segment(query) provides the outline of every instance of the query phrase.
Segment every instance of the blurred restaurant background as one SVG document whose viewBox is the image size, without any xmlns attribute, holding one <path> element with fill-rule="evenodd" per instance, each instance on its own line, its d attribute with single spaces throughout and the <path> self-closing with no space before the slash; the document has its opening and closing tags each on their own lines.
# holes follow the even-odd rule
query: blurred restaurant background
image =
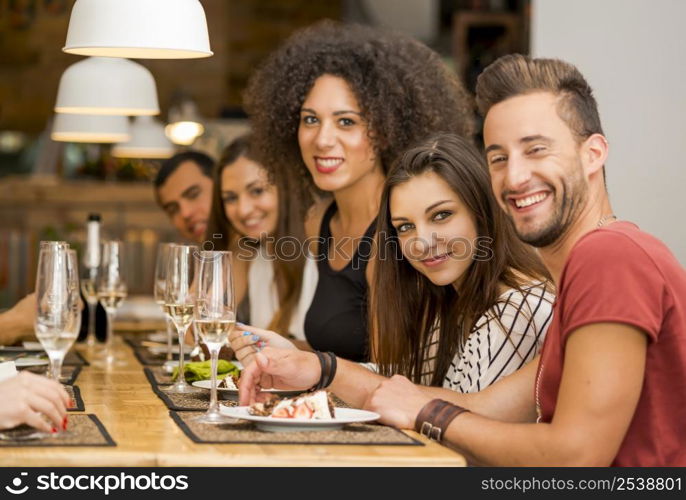
<svg viewBox="0 0 686 500">
<path fill-rule="evenodd" d="M 643 228 L 663 239 L 686 266 L 686 229 L 678 216 L 686 209 L 681 186 L 686 185 L 686 169 L 679 165 L 682 155 L 677 150 L 686 140 L 685 56 L 686 36 L 680 24 L 686 16 L 686 2 L 679 0 L 329 0 L 200 0 L 205 12 L 213 56 L 201 59 L 137 59 L 154 77 L 160 109 L 155 119 L 158 128 L 183 120 L 198 121 L 204 130 L 198 137 L 175 137 L 168 126 L 166 138 L 152 158 L 117 154 L 116 143 L 63 142 L 51 139 L 58 82 L 65 69 L 83 58 L 62 52 L 74 0 L 0 0 L 0 308 L 7 307 L 33 289 L 39 240 L 66 240 L 79 250 L 85 241 L 87 215 L 93 211 L 102 214 L 104 236 L 125 241 L 130 295 L 151 293 L 156 243 L 178 239 L 167 218 L 155 202 L 151 182 L 164 156 L 192 147 L 218 158 L 223 147 L 249 127 L 241 106 L 241 95 L 252 70 L 292 32 L 325 17 L 406 31 L 436 50 L 472 91 L 480 70 L 502 55 L 515 52 L 562 58 L 578 65 L 596 91 L 605 128 L 612 147 L 607 180 L 617 216 L 638 222 Z"/>
</svg>

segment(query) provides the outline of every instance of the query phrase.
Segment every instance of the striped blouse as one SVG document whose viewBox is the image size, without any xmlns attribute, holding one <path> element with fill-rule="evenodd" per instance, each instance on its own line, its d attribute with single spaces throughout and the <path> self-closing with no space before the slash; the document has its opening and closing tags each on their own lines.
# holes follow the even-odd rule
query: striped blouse
<svg viewBox="0 0 686 500">
<path fill-rule="evenodd" d="M 464 393 L 478 392 L 503 377 L 521 368 L 538 354 L 542 347 L 546 332 L 552 317 L 552 308 L 555 297 L 547 284 L 535 283 L 521 290 L 511 289 L 502 294 L 497 303 L 482 316 L 469 336 L 461 353 L 456 354 L 443 380 L 443 387 Z M 436 330 L 428 347 L 422 377 L 424 384 L 430 383 L 438 347 L 438 330 Z"/>
</svg>

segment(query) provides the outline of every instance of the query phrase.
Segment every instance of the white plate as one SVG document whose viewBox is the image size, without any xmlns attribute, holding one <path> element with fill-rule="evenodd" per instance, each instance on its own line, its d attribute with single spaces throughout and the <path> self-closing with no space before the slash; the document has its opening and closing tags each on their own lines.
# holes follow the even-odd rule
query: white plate
<svg viewBox="0 0 686 500">
<path fill-rule="evenodd" d="M 24 341 L 22 344 L 23 348 L 27 350 L 36 351 L 43 351 L 44 349 L 41 343 L 36 341 Z"/>
<path fill-rule="evenodd" d="M 247 406 L 231 407 L 220 405 L 220 409 L 221 413 L 229 417 L 253 421 L 259 429 L 272 432 L 318 431 L 331 430 L 339 429 L 348 424 L 374 421 L 381 417 L 379 414 L 364 410 L 335 407 L 335 418 L 331 420 L 301 419 L 293 419 L 265 417 L 250 415 Z"/>
<path fill-rule="evenodd" d="M 155 342 L 158 342 L 166 344 L 167 340 L 167 333 L 163 331 L 159 331 L 154 333 L 147 335 L 147 340 Z M 174 331 L 172 338 L 172 343 L 176 345 L 178 350 L 178 337 Z"/>
<path fill-rule="evenodd" d="M 218 387 L 217 390 L 223 399 L 232 400 L 238 400 L 239 390 Z M 303 390 L 295 391 L 290 391 L 274 389 L 267 389 L 262 391 L 264 392 L 274 394 L 281 396 L 289 397 L 302 394 Z M 193 386 L 208 390 L 211 390 L 211 380 L 202 380 L 200 381 L 196 381 L 192 383 Z M 234 360 L 234 364 L 239 363 Z"/>
<path fill-rule="evenodd" d="M 48 360 L 32 357 L 23 357 L 14 360 L 16 367 L 22 367 L 41 366 L 49 364 Z"/>
</svg>

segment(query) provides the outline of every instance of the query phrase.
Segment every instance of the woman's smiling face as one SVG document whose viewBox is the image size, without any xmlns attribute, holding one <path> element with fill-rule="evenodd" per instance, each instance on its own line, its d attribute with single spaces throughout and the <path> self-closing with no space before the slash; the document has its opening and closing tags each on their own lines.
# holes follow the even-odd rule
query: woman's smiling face
<svg viewBox="0 0 686 500">
<path fill-rule="evenodd" d="M 302 157 L 316 185 L 322 190 L 332 192 L 349 187 L 365 176 L 381 168 L 369 137 L 369 130 L 356 98 L 347 82 L 342 78 L 326 74 L 316 79 L 301 108 L 298 139 Z"/>
<path fill-rule="evenodd" d="M 415 269 L 424 275 L 434 284 L 441 286 L 459 283 L 472 262 L 477 239 L 477 231 L 473 215 L 459 197 L 439 175 L 431 171 L 427 171 L 408 180 L 392 189 L 389 202 L 390 208 L 391 222 L 397 232 L 403 255 Z"/>
<path fill-rule="evenodd" d="M 268 182 L 267 173 L 259 164 L 241 155 L 235 162 L 224 167 L 221 176 L 221 191 L 225 214 L 235 229 L 244 236 L 257 240 L 274 232 L 278 221 L 278 193 L 276 187 Z"/>
</svg>

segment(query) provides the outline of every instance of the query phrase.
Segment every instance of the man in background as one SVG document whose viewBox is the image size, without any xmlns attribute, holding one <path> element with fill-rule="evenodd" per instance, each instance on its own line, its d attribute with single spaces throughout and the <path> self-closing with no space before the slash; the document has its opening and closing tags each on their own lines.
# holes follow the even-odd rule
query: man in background
<svg viewBox="0 0 686 500">
<path fill-rule="evenodd" d="M 198 243 L 203 243 L 212 201 L 212 170 L 214 162 L 208 155 L 198 151 L 187 151 L 177 154 L 165 161 L 154 179 L 155 194 L 158 204 L 168 215 L 172 224 L 183 237 Z"/>
</svg>

